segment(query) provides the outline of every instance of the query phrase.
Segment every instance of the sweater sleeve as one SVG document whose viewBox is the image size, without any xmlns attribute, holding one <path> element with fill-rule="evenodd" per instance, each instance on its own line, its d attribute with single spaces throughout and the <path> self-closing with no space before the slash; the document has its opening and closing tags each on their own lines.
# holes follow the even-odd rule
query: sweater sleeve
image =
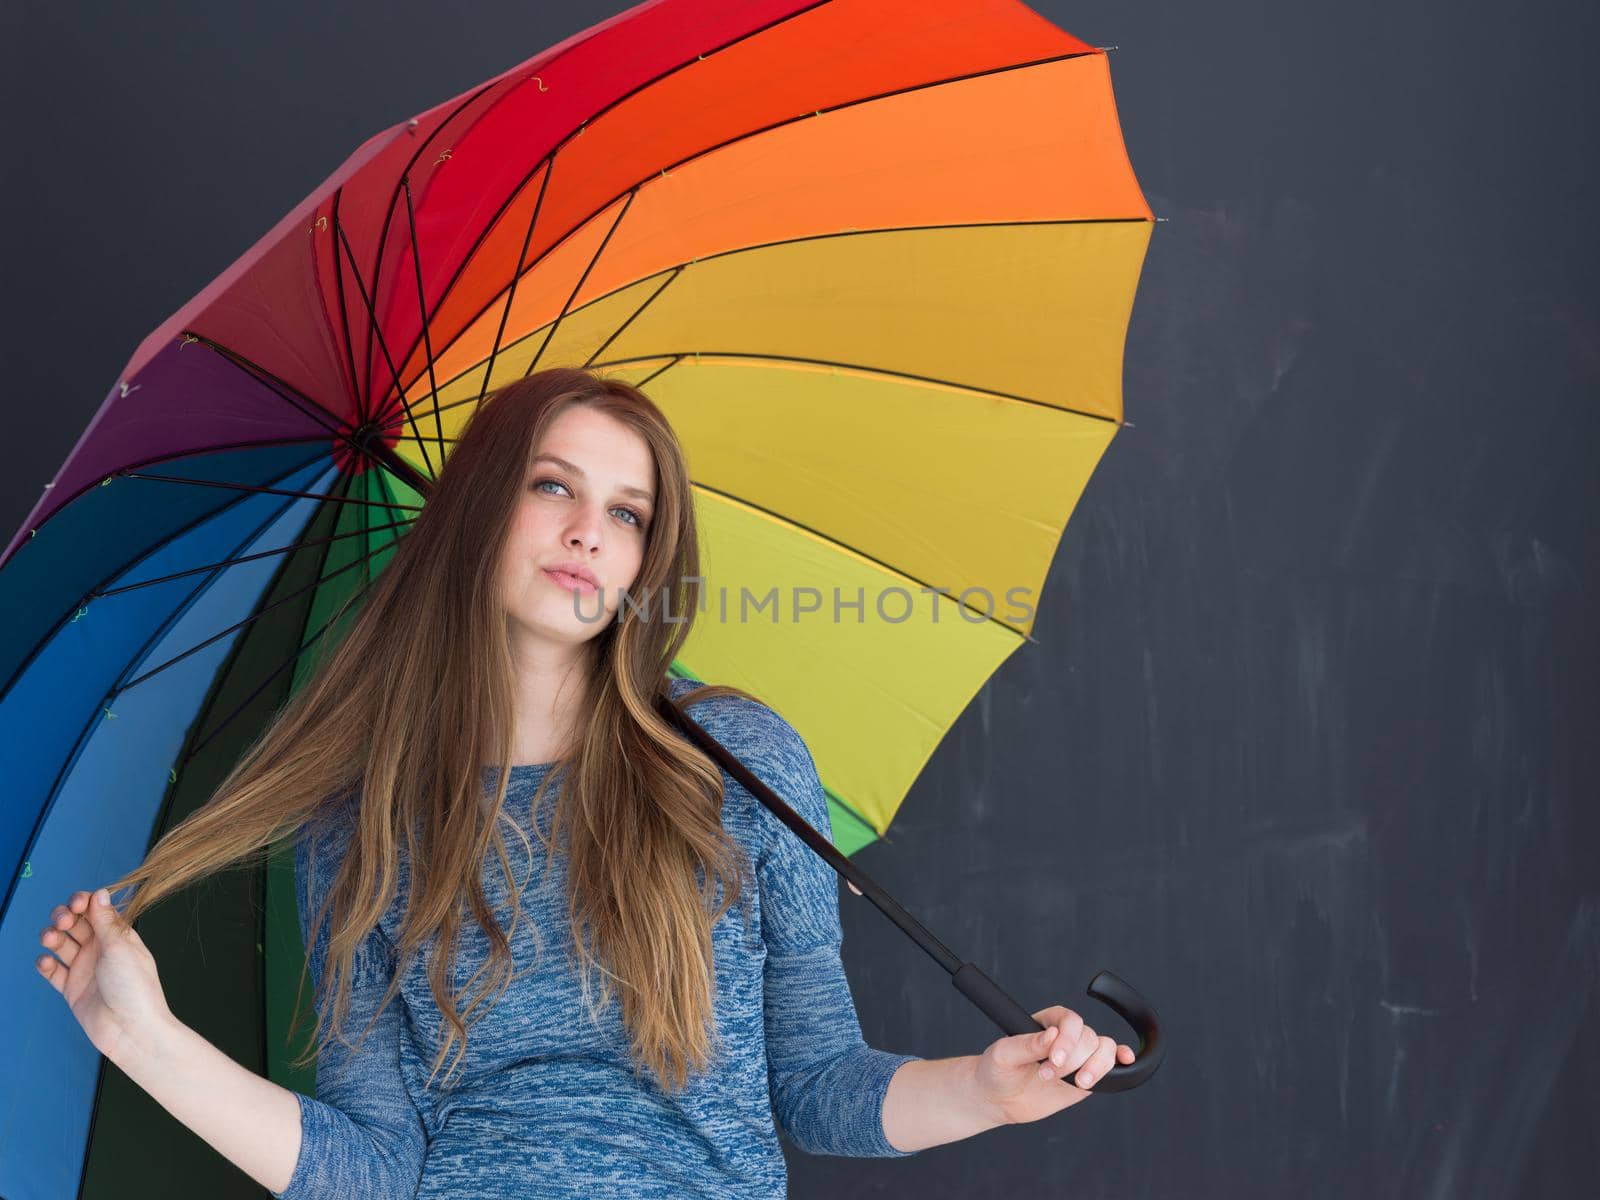
<svg viewBox="0 0 1600 1200">
<path fill-rule="evenodd" d="M 295 1170 L 285 1191 L 269 1193 L 280 1200 L 352 1200 L 357 1197 L 410 1197 L 416 1192 L 428 1143 L 421 1117 L 404 1084 L 399 1058 L 404 1018 L 398 995 L 385 1007 L 355 1054 L 336 1040 L 320 1053 L 316 1068 L 315 1098 L 297 1092 L 303 1134 Z M 332 915 L 324 919 L 313 942 L 307 924 L 315 916 L 335 878 L 351 830 L 341 823 L 320 823 L 322 834 L 302 836 L 296 843 L 295 870 L 301 929 L 317 1005 L 325 995 L 321 982 Z M 342 1030 L 354 1044 L 384 996 L 396 967 L 392 945 L 377 925 L 353 952 L 349 1016 Z M 311 907 L 305 908 L 309 886 Z"/>
<path fill-rule="evenodd" d="M 901 1064 L 920 1056 L 883 1051 L 866 1045 L 840 956 L 842 942 L 837 875 L 829 865 L 756 799 L 768 833 L 757 869 L 766 955 L 764 970 L 764 1021 L 772 1105 L 785 1134 L 806 1153 L 862 1157 L 904 1157 L 916 1152 L 897 1150 L 882 1133 L 882 1106 L 891 1078 Z M 833 840 L 827 800 L 809 750 L 792 725 L 767 709 L 758 751 L 746 757 L 752 771 L 817 831 Z"/>
</svg>

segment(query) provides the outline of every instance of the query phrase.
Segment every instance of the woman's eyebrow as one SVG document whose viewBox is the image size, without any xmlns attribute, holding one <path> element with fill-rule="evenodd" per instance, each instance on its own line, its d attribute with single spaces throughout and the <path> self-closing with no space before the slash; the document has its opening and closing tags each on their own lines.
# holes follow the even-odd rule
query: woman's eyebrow
<svg viewBox="0 0 1600 1200">
<path fill-rule="evenodd" d="M 585 472 L 575 464 L 552 454 L 542 453 L 533 458 L 534 463 L 545 461 L 556 465 L 582 479 L 586 478 Z M 623 493 L 641 498 L 648 502 L 653 503 L 653 495 L 647 490 L 631 486 L 624 486 L 619 490 Z"/>
</svg>

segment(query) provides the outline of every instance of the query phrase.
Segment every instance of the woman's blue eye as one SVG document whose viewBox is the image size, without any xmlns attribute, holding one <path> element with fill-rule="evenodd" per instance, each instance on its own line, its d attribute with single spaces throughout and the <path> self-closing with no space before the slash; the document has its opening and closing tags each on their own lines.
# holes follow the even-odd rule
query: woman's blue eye
<svg viewBox="0 0 1600 1200">
<path fill-rule="evenodd" d="M 643 527 L 643 518 L 634 510 L 619 506 L 611 511 L 627 513 L 631 520 L 629 524 Z M 533 490 L 538 490 L 548 483 L 564 489 L 566 486 L 561 480 L 547 478 L 535 481 L 531 486 Z"/>
</svg>

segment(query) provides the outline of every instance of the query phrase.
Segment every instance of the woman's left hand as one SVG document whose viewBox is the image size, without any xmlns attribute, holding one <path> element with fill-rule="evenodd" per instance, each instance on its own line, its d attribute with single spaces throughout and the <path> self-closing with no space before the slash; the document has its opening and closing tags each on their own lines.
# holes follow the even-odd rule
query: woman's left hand
<svg viewBox="0 0 1600 1200">
<path fill-rule="evenodd" d="M 980 1097 L 991 1107 L 999 1121 L 1010 1124 L 1037 1121 L 1089 1098 L 1093 1082 L 1104 1077 L 1114 1064 L 1131 1065 L 1135 1057 L 1133 1049 L 1106 1036 L 1096 1034 L 1077 1013 L 1058 1004 L 1032 1014 L 1047 1028 L 1038 1032 L 999 1038 L 987 1047 L 976 1063 L 975 1076 Z"/>
</svg>

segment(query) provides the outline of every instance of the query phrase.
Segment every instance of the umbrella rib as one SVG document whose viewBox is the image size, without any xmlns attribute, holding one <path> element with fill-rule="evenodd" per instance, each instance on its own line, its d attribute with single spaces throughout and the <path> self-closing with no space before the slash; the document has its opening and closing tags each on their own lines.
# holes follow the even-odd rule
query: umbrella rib
<svg viewBox="0 0 1600 1200">
<path fill-rule="evenodd" d="M 962 383 L 958 381 L 870 365 L 795 355 L 772 354 L 747 351 L 727 351 L 706 350 L 689 352 L 671 352 L 675 361 L 670 366 L 690 356 L 732 359 L 745 359 L 825 366 L 941 386 L 979 398 L 1006 400 L 1119 425 L 1119 421 L 1105 415 L 1063 405 L 1053 404 L 1027 396 Z M 658 353 L 601 361 L 593 365 L 600 368 L 619 366 L 654 360 L 664 355 Z"/>
<path fill-rule="evenodd" d="M 219 694 L 218 685 L 214 683 L 206 701 L 190 726 L 185 749 L 181 754 L 176 769 L 185 769 L 199 754 L 206 744 L 253 701 L 279 672 L 275 671 L 268 674 L 219 726 L 197 744 L 194 740 L 194 731 L 200 727 L 211 700 Z M 151 845 L 165 831 L 174 797 L 170 789 L 164 798 L 150 837 Z M 230 647 L 227 661 L 216 673 L 217 680 L 225 679 L 244 650 L 246 639 L 240 638 Z M 290 564 L 285 560 L 273 582 L 274 588 L 280 583 Z M 319 574 L 326 568 L 328 551 L 324 550 L 315 569 Z"/>
<path fill-rule="evenodd" d="M 437 472 L 434 468 L 425 443 L 422 439 L 413 412 L 401 387 L 398 370 L 390 353 L 375 314 L 375 310 L 363 281 L 341 222 L 335 217 L 335 230 L 347 257 L 360 294 L 369 315 L 370 334 L 375 335 L 391 372 L 399 399 L 406 417 L 418 435 L 417 440 L 430 476 L 437 477 Z"/>
<path fill-rule="evenodd" d="M 635 386 L 642 390 L 667 370 L 681 362 L 685 356 L 681 354 L 674 354 L 670 360 L 638 382 Z"/>
<path fill-rule="evenodd" d="M 350 603 L 364 594 L 372 586 L 373 578 L 369 576 L 361 586 L 353 592 L 349 600 L 314 633 L 291 655 L 265 676 L 252 692 L 184 755 L 179 764 L 186 764 L 194 757 L 231 722 L 243 712 L 277 675 L 292 665 L 309 649 L 313 647 L 344 614 Z M 365 562 L 377 554 L 392 547 L 398 539 L 391 539 L 389 544 L 374 551 L 360 561 Z"/>
<path fill-rule="evenodd" d="M 372 533 L 413 523 L 418 518 L 410 517 L 393 523 L 357 529 L 320 539 L 310 539 L 286 546 L 240 557 L 221 560 L 186 570 L 103 591 L 93 591 L 85 598 L 90 601 L 111 596 L 170 581 L 209 570 L 222 569 L 271 556 L 291 553 L 308 547 L 355 537 L 367 536 Z"/>
<path fill-rule="evenodd" d="M 208 346 L 284 399 L 294 405 L 294 400 L 277 389 L 284 388 L 302 399 L 314 409 L 316 413 L 304 413 L 312 416 L 320 412 L 337 423 L 338 417 L 265 369 L 217 342 L 189 330 L 184 332 L 184 337 Z M 384 447 L 373 449 L 336 424 L 332 426 L 323 423 L 325 428 L 349 449 L 353 455 L 385 467 L 406 479 L 417 491 L 425 493 L 429 490 L 429 481 L 407 463 L 395 456 L 387 454 Z"/>
<path fill-rule="evenodd" d="M 283 597 L 241 621 L 222 630 L 134 679 L 114 687 L 113 694 L 119 695 L 130 691 L 139 684 L 203 649 L 223 637 L 257 620 L 293 599 L 328 582 L 354 567 L 363 565 L 367 559 L 377 554 L 380 550 L 373 550 Z"/>
<path fill-rule="evenodd" d="M 265 690 L 269 684 L 301 658 L 303 654 L 318 642 L 344 614 L 348 605 L 342 605 L 338 612 L 323 622 L 322 627 L 313 634 L 293 653 L 268 672 L 250 693 L 203 738 L 196 742 L 192 748 L 178 760 L 178 765 L 174 770 L 182 771 L 191 762 L 224 730 Z M 370 580 L 349 595 L 352 600 L 359 597 L 372 585 Z M 379 550 L 373 550 L 373 554 L 379 554 Z"/>
<path fill-rule="evenodd" d="M 422 139 L 401 173 L 402 177 L 407 177 L 428 149 L 453 120 L 502 80 L 491 80 L 463 99 L 459 105 Z M 392 190 L 376 245 L 372 283 L 374 298 L 378 293 L 382 278 L 381 272 L 390 227 L 400 193 L 398 182 Z M 366 376 L 370 376 L 372 365 L 372 339 L 369 335 L 364 351 Z"/>
<path fill-rule="evenodd" d="M 583 364 L 586 368 L 590 367 L 601 354 L 663 293 L 666 288 L 682 274 L 684 268 L 681 264 L 666 272 L 661 285 L 644 300 L 627 319 L 612 332 L 601 345 L 594 350 Z M 642 387 L 642 382 L 634 386 Z M 654 379 L 655 372 L 649 377 Z"/>
<path fill-rule="evenodd" d="M 942 595 L 1032 644 L 1040 644 L 1031 635 L 1010 625 L 989 613 L 983 613 L 942 589 L 936 588 L 917 577 L 848 543 L 786 515 L 767 508 L 737 495 L 697 481 L 691 481 L 691 486 L 700 491 L 717 496 L 768 516 L 785 525 L 807 532 L 831 545 L 870 562 L 895 576 L 918 584 L 921 589 Z"/>
<path fill-rule="evenodd" d="M 430 318 L 427 307 L 414 212 L 413 199 L 409 174 L 402 177 L 405 194 L 411 246 L 422 327 L 421 331 L 425 348 L 427 369 L 432 395 L 432 402 L 441 456 L 444 454 L 442 424 L 438 406 L 438 390 L 434 367 L 434 356 L 431 344 Z"/>
<path fill-rule="evenodd" d="M 940 225 L 906 226 L 860 231 L 838 231 L 814 234 L 764 243 L 734 247 L 701 257 L 695 262 L 707 262 L 724 256 L 830 238 L 867 236 L 875 234 L 914 232 L 938 229 L 974 229 L 1031 226 L 1046 226 L 1143 222 L 1143 218 L 1090 218 L 1065 220 L 974 222 Z M 726 357 L 768 358 L 845 367 L 936 383 L 986 395 L 1038 404 L 1064 411 L 1082 412 L 1082 415 L 1107 419 L 1100 415 L 1054 405 L 1013 394 L 926 376 L 920 376 L 862 364 L 846 363 L 802 356 L 766 355 L 757 352 L 701 351 L 667 351 L 596 363 L 595 358 L 603 349 L 603 345 L 584 363 L 601 367 L 657 358 L 667 355 L 714 354 Z M 664 291 L 667 283 L 672 282 L 690 264 L 681 262 L 661 269 L 669 278 L 629 319 L 629 323 Z M 603 302 L 641 281 L 635 278 L 586 303 L 580 310 Z M 482 365 L 480 360 L 464 367 L 457 375 L 446 380 L 446 388 Z M 607 338 L 605 345 L 609 345 L 626 327 L 626 323 Z M 459 399 L 442 405 L 440 409 L 448 409 L 467 402 Z M 535 328 L 512 345 L 537 335 L 541 330 Z M 386 430 L 395 427 L 399 422 L 393 419 L 380 427 Z M 545 325 L 546 337 L 547 342 L 554 329 Z"/>
<path fill-rule="evenodd" d="M 1123 424 L 1106 415 L 1064 405 L 1050 403 L 1030 397 L 946 379 L 867 364 L 795 355 L 770 354 L 750 351 L 703 350 L 699 351 L 669 351 L 598 361 L 591 357 L 583 365 L 601 369 L 651 361 L 665 357 L 673 359 L 634 386 L 642 388 L 668 368 L 689 357 L 765 361 L 823 366 L 945 387 L 979 398 L 998 399 L 1032 405 L 1059 413 L 1066 413 L 1119 425 Z M 441 408 L 450 408 L 469 401 L 459 400 L 445 403 Z M 665 290 L 665 285 L 654 294 Z"/>
<path fill-rule="evenodd" d="M 541 211 L 554 165 L 553 155 L 548 159 L 549 165 L 542 175 L 540 188 L 513 271 L 511 281 L 493 345 L 484 372 L 477 403 L 481 406 L 486 393 L 513 303 L 516 289 L 522 275 L 521 264 L 526 255 L 536 223 Z"/>
<path fill-rule="evenodd" d="M 823 110 L 814 110 L 777 120 L 759 128 L 744 131 L 716 144 L 696 151 L 662 169 L 676 169 L 716 151 L 796 122 L 813 118 L 821 111 L 834 112 L 916 91 L 1093 55 L 1092 51 L 1069 53 L 995 67 L 910 85 L 854 99 Z M 425 330 L 451 293 L 500 218 L 547 160 L 551 160 L 578 134 L 574 133 L 564 138 L 536 163 L 509 192 L 506 200 L 489 220 L 461 261 L 424 323 Z M 556 237 L 524 270 L 532 271 L 558 246 L 628 191 L 635 191 L 658 173 L 653 171 L 615 194 L 607 197 L 590 212 Z M 579 130 L 642 90 L 690 65 L 687 60 L 624 94 L 585 120 Z M 492 296 L 463 327 L 469 327 L 481 318 L 495 300 Z M 763 32 L 763 28 L 729 42 L 720 50 Z M 772 25 L 800 16 L 804 12 L 788 14 Z"/>
<path fill-rule="evenodd" d="M 344 349 L 349 378 L 349 388 L 354 399 L 358 418 L 363 425 L 368 417 L 363 390 L 366 381 L 359 376 L 355 363 L 342 261 L 335 252 L 335 277 L 340 315 L 340 323 L 344 336 Z M 340 230 L 340 207 L 342 202 L 343 190 L 342 186 L 334 191 L 331 200 L 331 209 L 333 225 L 336 233 Z M 359 285 L 360 273 L 352 257 L 351 266 Z M 312 263 L 316 265 L 315 244 L 313 240 Z"/>
<path fill-rule="evenodd" d="M 573 301 L 591 273 L 599 258 L 609 243 L 638 193 L 636 189 L 629 192 L 627 198 L 608 231 L 567 298 L 555 320 L 547 326 L 545 338 L 524 372 L 524 377 L 532 373 L 570 308 Z"/>
<path fill-rule="evenodd" d="M 377 482 L 385 497 L 389 498 L 394 506 L 400 505 L 391 488 L 387 476 L 378 475 Z M 370 528 L 368 532 L 376 532 L 384 528 L 394 528 L 401 524 L 409 524 L 417 518 L 410 518 L 406 521 L 395 523 L 389 526 L 376 527 Z M 388 545 L 393 546 L 398 544 L 398 536 L 392 536 Z M 373 581 L 373 577 L 368 571 L 365 586 L 369 586 Z"/>
<path fill-rule="evenodd" d="M 594 351 L 584 363 L 586 367 L 592 365 L 596 356 L 602 352 L 635 321 L 656 298 L 682 273 L 684 266 L 680 264 L 664 272 L 664 277 L 659 287 L 646 298 L 606 339 L 604 343 Z M 489 375 L 492 370 L 494 359 L 498 353 L 498 346 L 500 337 L 503 332 L 510 309 L 510 295 L 514 293 L 517 282 L 514 278 L 508 294 L 507 308 L 502 316 L 500 330 L 496 337 L 496 349 L 492 351 L 488 361 L 488 366 L 484 374 L 484 382 L 477 401 L 481 403 L 486 389 Z M 447 381 L 446 386 L 463 377 L 471 371 L 476 369 L 476 365 L 465 368 L 459 375 Z M 466 399 L 444 403 L 440 408 L 452 408 L 467 403 Z M 522 251 L 526 253 L 526 240 Z M 653 379 L 659 371 L 648 377 Z M 636 386 L 643 387 L 643 382 Z M 446 439 L 452 441 L 456 439 Z M 543 346 L 540 351 L 542 354 Z"/>
<path fill-rule="evenodd" d="M 342 496 L 329 493 L 298 491 L 234 483 L 226 481 L 204 480 L 126 470 L 119 470 L 113 475 L 123 477 L 184 484 L 250 492 L 316 499 L 336 503 L 405 508 L 420 512 L 423 506 L 397 503 L 390 506 L 380 501 Z"/>
<path fill-rule="evenodd" d="M 155 841 L 165 830 L 170 819 L 171 809 L 175 796 L 173 789 L 168 788 L 165 793 L 148 836 L 148 844 L 153 845 Z M 242 652 L 244 639 L 238 639 L 229 649 L 226 663 L 215 673 L 208 699 L 215 696 L 221 680 L 225 680 Z M 195 747 L 182 755 L 173 769 L 186 768 L 196 755 L 199 748 Z M 282 579 L 290 564 L 287 559 L 278 568 L 273 581 L 273 587 Z M 201 712 L 191 724 L 191 731 L 186 743 L 192 740 L 192 731 L 199 726 L 206 706 L 202 703 Z M 319 573 L 326 566 L 328 550 L 324 549 L 316 569 Z M 252 700 L 260 690 L 259 686 L 251 696 Z M 316 518 L 314 512 L 307 524 Z"/>
<path fill-rule="evenodd" d="M 220 343 L 191 329 L 185 329 L 182 335 L 186 340 L 197 342 L 215 351 L 287 402 L 303 415 L 313 418 L 335 437 L 347 441 L 352 449 L 359 452 L 360 448 L 341 428 L 340 418 L 269 371 Z M 310 408 L 301 407 L 301 401 Z"/>
<path fill-rule="evenodd" d="M 250 693 L 208 733 L 195 742 L 191 750 L 179 760 L 178 767 L 180 771 L 252 703 L 275 678 L 292 665 L 319 641 L 343 614 L 343 608 L 334 615 L 291 655 L 267 673 Z M 370 582 L 364 584 L 352 594 L 352 599 L 361 596 L 370 586 Z"/>
<path fill-rule="evenodd" d="M 323 444 L 324 439 L 319 436 L 311 438 L 293 438 L 233 443 L 209 444 L 204 448 L 207 453 L 218 450 L 247 449 L 276 445 Z M 65 511 L 83 495 L 104 484 L 103 480 L 83 485 L 30 530 L 30 538 L 18 543 L 17 550 L 29 544 L 40 530 L 48 528 L 52 520 Z M 146 462 L 165 462 L 188 456 L 189 453 L 159 456 Z M 302 464 L 301 467 L 324 456 L 324 452 L 319 451 L 318 455 Z M 290 470 L 285 475 L 294 473 Z"/>
<path fill-rule="evenodd" d="M 211 510 L 198 514 L 151 545 L 140 549 L 132 556 L 123 560 L 103 575 L 95 586 L 97 588 L 127 571 L 135 564 L 167 546 L 181 536 L 197 528 L 203 523 L 244 502 L 244 496 L 228 501 Z M 0 698 L 4 698 L 36 658 L 40 651 L 69 620 L 68 613 L 76 611 L 81 607 L 81 599 L 58 618 L 56 622 L 19 664 L 11 676 L 0 689 Z M 320 454 L 297 464 L 281 473 L 277 479 L 288 478 L 304 470 L 324 456 Z"/>
<path fill-rule="evenodd" d="M 82 749 L 98 717 L 92 717 L 85 720 L 76 739 L 74 752 L 62 761 L 23 847 L 22 856 L 24 861 L 29 857 L 67 777 L 72 761 Z M 135 662 L 153 647 L 172 623 L 203 590 L 206 585 L 197 583 L 183 602 L 174 605 L 160 625 L 129 656 L 128 662 Z M 286 502 L 267 515 L 237 543 L 241 548 L 268 528 L 288 507 Z M 0 911 L 8 910 L 21 873 L 13 870 Z M 109 705 L 120 690 L 114 685 L 102 699 L 102 712 L 109 712 Z"/>
</svg>

